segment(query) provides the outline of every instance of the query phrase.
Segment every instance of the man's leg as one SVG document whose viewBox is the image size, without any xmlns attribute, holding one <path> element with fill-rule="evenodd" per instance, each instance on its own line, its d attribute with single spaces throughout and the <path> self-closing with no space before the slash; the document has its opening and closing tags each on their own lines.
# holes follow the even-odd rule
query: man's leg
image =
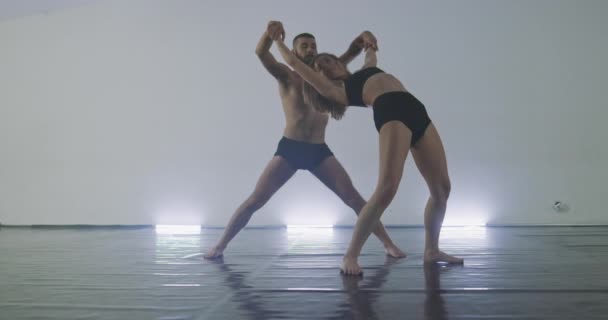
<svg viewBox="0 0 608 320">
<path fill-rule="evenodd" d="M 221 257 L 228 244 L 236 235 L 248 222 L 253 214 L 259 209 L 293 176 L 296 171 L 285 159 L 279 156 L 274 156 L 268 164 L 258 180 L 253 192 L 237 209 L 232 216 L 222 236 L 218 242 L 204 257 L 210 259 Z"/>
<path fill-rule="evenodd" d="M 334 156 L 330 156 L 324 160 L 321 164 L 311 171 L 311 172 L 331 190 L 347 205 L 353 209 L 357 215 L 366 203 L 357 190 L 355 189 L 349 176 L 344 168 Z M 383 244 L 388 255 L 397 258 L 402 258 L 407 255 L 397 247 L 392 241 L 382 223 L 379 220 L 372 231 L 379 239 Z"/>
</svg>

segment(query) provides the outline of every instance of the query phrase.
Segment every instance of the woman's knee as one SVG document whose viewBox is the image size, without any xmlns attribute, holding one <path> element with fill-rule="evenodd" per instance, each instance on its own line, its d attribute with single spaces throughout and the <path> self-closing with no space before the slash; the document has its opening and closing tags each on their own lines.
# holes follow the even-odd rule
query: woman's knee
<svg viewBox="0 0 608 320">
<path fill-rule="evenodd" d="M 394 198 L 398 189 L 399 185 L 399 180 L 392 178 L 387 179 L 383 179 L 379 184 L 375 192 L 377 204 L 382 207 L 388 207 Z"/>
<path fill-rule="evenodd" d="M 438 202 L 445 203 L 447 203 L 451 190 L 451 184 L 450 180 L 446 178 L 435 184 L 431 187 L 431 195 L 433 199 L 434 200 Z"/>
</svg>

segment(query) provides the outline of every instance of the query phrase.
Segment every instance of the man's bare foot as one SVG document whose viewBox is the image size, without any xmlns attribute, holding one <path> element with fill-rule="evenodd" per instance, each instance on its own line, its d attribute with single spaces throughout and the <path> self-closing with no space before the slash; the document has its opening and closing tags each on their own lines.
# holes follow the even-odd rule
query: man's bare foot
<svg viewBox="0 0 608 320">
<path fill-rule="evenodd" d="M 342 266 L 341 264 L 340 271 L 341 273 L 347 275 L 362 275 L 363 273 L 357 262 L 357 258 L 350 258 L 345 256 L 343 259 Z"/>
<path fill-rule="evenodd" d="M 204 255 L 204 259 L 215 259 L 222 258 L 223 256 L 223 248 L 215 247 L 211 249 Z"/>
<path fill-rule="evenodd" d="M 385 251 L 387 255 L 397 259 L 405 258 L 406 257 L 406 253 L 404 252 L 395 245 L 394 244 L 386 247 L 385 246 Z"/>
<path fill-rule="evenodd" d="M 425 250 L 424 257 L 424 263 L 433 263 L 442 262 L 450 264 L 463 264 L 465 259 L 456 257 L 447 254 L 439 250 Z"/>
</svg>

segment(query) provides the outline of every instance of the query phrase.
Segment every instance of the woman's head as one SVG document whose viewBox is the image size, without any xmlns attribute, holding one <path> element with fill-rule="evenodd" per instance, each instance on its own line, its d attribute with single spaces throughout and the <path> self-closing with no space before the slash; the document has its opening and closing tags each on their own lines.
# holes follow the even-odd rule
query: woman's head
<svg viewBox="0 0 608 320">
<path fill-rule="evenodd" d="M 345 80 L 350 74 L 344 63 L 339 60 L 335 55 L 327 53 L 319 53 L 314 59 L 312 65 L 313 69 L 322 73 L 328 78 L 332 80 Z"/>
<path fill-rule="evenodd" d="M 312 68 L 316 71 L 321 73 L 330 80 L 340 86 L 342 85 L 342 81 L 346 79 L 350 75 L 344 64 L 334 55 L 326 53 L 321 53 L 316 56 L 312 62 Z M 322 95 L 311 85 L 307 82 L 304 82 L 303 87 L 303 95 L 305 103 L 311 106 L 319 112 L 328 113 L 335 119 L 341 119 L 345 112 L 346 106 L 339 103 Z"/>
</svg>

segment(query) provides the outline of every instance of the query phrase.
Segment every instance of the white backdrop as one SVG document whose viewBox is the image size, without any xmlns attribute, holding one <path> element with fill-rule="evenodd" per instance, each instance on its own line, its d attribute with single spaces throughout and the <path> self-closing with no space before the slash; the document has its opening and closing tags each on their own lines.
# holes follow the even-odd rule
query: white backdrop
<svg viewBox="0 0 608 320">
<path fill-rule="evenodd" d="M 300 32 L 315 33 L 320 51 L 341 53 L 361 30 L 370 29 L 380 39 L 379 66 L 401 78 L 408 88 L 426 105 L 444 140 L 453 187 L 446 223 L 545 224 L 608 224 L 603 202 L 608 195 L 604 185 L 608 177 L 607 131 L 602 126 L 608 117 L 606 96 L 608 43 L 606 39 L 608 3 L 603 1 L 379 1 L 306 1 L 107 1 L 87 1 L 87 5 L 0 21 L 0 223 L 9 224 L 182 224 L 225 225 L 236 206 L 250 193 L 263 168 L 274 152 L 284 124 L 276 82 L 262 67 L 253 50 L 269 19 L 283 20 L 289 39 Z M 355 215 L 308 172 L 299 172 L 252 220 L 251 225 L 304 224 L 354 224 Z M 371 194 L 377 178 L 377 138 L 370 109 L 351 109 L 341 122 L 330 121 L 326 140 L 365 198 Z M 429 194 L 410 158 L 399 194 L 383 218 L 386 225 L 422 224 L 422 210 Z M 555 213 L 551 207 L 556 199 L 570 205 L 570 212 Z M 363 61 L 359 58 L 350 67 L 355 70 Z"/>
</svg>

